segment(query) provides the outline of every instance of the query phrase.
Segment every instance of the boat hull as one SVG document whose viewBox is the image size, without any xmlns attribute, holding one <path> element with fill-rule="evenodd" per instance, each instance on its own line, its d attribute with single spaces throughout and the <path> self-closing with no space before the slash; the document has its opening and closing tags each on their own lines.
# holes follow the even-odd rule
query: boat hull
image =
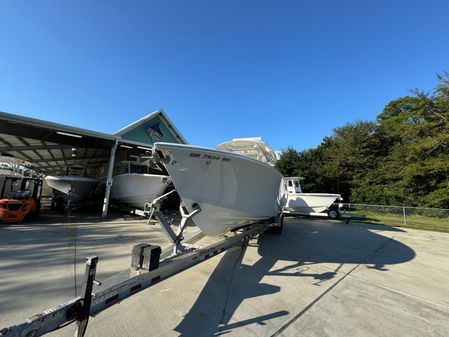
<svg viewBox="0 0 449 337">
<path fill-rule="evenodd" d="M 84 177 L 72 176 L 46 176 L 45 180 L 47 184 L 52 190 L 52 198 L 63 198 L 64 202 L 67 202 L 67 197 L 70 190 L 72 190 L 72 202 L 77 203 L 87 199 L 90 197 L 98 183 L 96 179 Z"/>
<path fill-rule="evenodd" d="M 115 202 L 139 209 L 144 209 L 145 203 L 151 202 L 162 194 L 170 183 L 171 182 L 168 176 L 162 175 L 143 174 L 131 173 L 127 173 L 115 176 L 114 175 L 110 198 Z"/>
<path fill-rule="evenodd" d="M 329 208 L 340 196 L 339 194 L 312 193 L 311 193 L 289 193 L 286 204 L 284 208 L 288 212 L 305 214 L 312 213 L 319 213 L 327 211 Z"/>
<path fill-rule="evenodd" d="M 244 156 L 223 151 L 178 144 L 162 143 L 155 143 L 153 153 L 160 155 L 164 164 L 183 203 L 190 213 L 195 209 L 197 203 L 202 210 L 192 218 L 195 223 L 204 234 L 211 236 L 216 236 L 233 229 L 277 216 L 280 210 L 279 201 L 279 194 L 282 178 L 281 174 L 271 166 L 257 160 Z"/>
</svg>

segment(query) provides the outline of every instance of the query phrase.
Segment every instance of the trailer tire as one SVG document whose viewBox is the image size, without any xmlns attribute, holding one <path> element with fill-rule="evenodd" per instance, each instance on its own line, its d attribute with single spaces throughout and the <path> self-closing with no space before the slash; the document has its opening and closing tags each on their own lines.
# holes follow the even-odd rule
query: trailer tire
<svg viewBox="0 0 449 337">
<path fill-rule="evenodd" d="M 277 225 L 272 227 L 270 231 L 274 234 L 279 235 L 281 234 L 283 229 L 284 215 L 282 212 L 278 217 L 277 221 Z"/>
<path fill-rule="evenodd" d="M 333 220 L 336 220 L 340 218 L 340 213 L 338 209 L 333 208 L 328 211 L 328 217 Z"/>
</svg>

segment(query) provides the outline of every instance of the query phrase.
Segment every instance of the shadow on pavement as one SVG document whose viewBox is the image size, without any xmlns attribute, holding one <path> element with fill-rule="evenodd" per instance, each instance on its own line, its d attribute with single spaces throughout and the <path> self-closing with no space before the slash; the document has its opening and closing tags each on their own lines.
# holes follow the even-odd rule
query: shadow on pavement
<svg viewBox="0 0 449 337">
<path fill-rule="evenodd" d="M 237 247 L 226 252 L 205 285 L 196 301 L 182 321 L 175 329 L 182 336 L 208 336 L 229 334 L 234 328 L 255 324 L 264 325 L 273 318 L 289 315 L 289 311 L 283 310 L 263 314 L 257 317 L 236 321 L 233 315 L 245 299 L 277 293 L 282 290 L 279 286 L 261 282 L 265 276 L 300 277 L 313 279 L 313 286 L 319 286 L 323 283 L 336 277 L 341 278 L 344 274 L 341 270 L 344 265 L 350 264 L 352 268 L 360 264 L 383 271 L 388 271 L 388 265 L 403 263 L 413 259 L 416 253 L 407 246 L 391 238 L 391 233 L 387 236 L 380 235 L 375 231 L 403 232 L 403 230 L 391 227 L 369 225 L 334 223 L 327 221 L 300 221 L 288 218 L 285 222 L 283 234 L 279 236 L 268 233 L 261 235 L 257 243 L 258 260 L 253 265 L 246 265 L 243 261 L 247 246 Z M 323 272 L 318 272 L 320 268 L 314 268 L 315 272 L 309 272 L 310 266 L 325 263 L 334 265 L 336 270 L 329 270 L 329 266 L 321 268 Z M 281 268 L 276 266 L 277 261 L 284 261 Z M 303 307 L 309 303 L 302 303 Z"/>
<path fill-rule="evenodd" d="M 111 218 L 109 224 L 95 219 L 72 217 L 69 222 L 66 217 L 60 223 L 40 221 L 29 223 L 23 223 L 0 225 L 0 327 L 4 327 L 9 316 L 15 310 L 27 310 L 27 304 L 14 298 L 11 294 L 18 293 L 27 295 L 19 298 L 28 298 L 32 301 L 46 301 L 56 296 L 55 302 L 51 301 L 50 305 L 58 304 L 61 296 L 66 301 L 77 295 L 81 289 L 84 271 L 85 256 L 99 255 L 102 265 L 108 266 L 106 271 L 100 269 L 97 273 L 98 278 L 106 278 L 126 268 L 128 264 L 121 266 L 112 263 L 125 257 L 128 262 L 133 243 L 148 242 L 155 242 L 160 235 L 153 227 L 148 227 L 144 221 L 139 225 L 135 225 L 130 234 L 130 228 L 122 218 L 116 219 Z M 47 304 L 43 304 L 40 309 L 45 309 Z M 27 312 L 26 315 L 30 315 L 34 312 Z"/>
</svg>

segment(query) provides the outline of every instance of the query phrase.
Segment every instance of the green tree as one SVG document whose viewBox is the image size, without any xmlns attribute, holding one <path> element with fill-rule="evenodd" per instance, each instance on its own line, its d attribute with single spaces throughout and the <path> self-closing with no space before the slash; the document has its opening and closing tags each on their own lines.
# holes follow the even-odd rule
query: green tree
<svg viewBox="0 0 449 337">
<path fill-rule="evenodd" d="M 286 148 L 288 149 L 282 151 L 280 157 L 275 166 L 282 175 L 286 177 L 291 176 L 295 176 L 298 174 L 299 156 L 299 152 L 291 147 Z"/>
<path fill-rule="evenodd" d="M 299 152 L 290 147 L 283 152 L 277 166 L 281 173 L 288 176 L 302 176 L 306 178 L 303 184 L 303 190 L 307 192 L 336 192 L 342 194 L 345 200 L 352 202 L 449 208 L 449 72 L 438 75 L 439 83 L 431 95 L 415 89 L 409 96 L 401 97 L 388 103 L 378 116 L 376 122 L 362 121 L 347 124 L 333 130 L 332 137 L 325 137 L 319 147 Z"/>
</svg>

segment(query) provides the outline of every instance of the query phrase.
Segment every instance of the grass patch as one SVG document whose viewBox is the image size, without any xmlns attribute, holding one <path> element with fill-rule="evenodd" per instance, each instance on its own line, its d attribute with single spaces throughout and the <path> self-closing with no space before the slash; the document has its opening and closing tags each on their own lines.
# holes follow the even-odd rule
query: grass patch
<svg viewBox="0 0 449 337">
<path fill-rule="evenodd" d="M 350 220 L 354 222 L 369 223 L 390 226 L 417 229 L 430 231 L 443 232 L 449 233 L 449 218 L 435 218 L 418 215 L 408 215 L 406 218 L 406 222 L 405 224 L 403 216 L 395 215 L 381 214 L 370 212 L 354 211 L 353 214 L 363 214 L 365 217 L 365 219 L 358 219 Z"/>
</svg>

